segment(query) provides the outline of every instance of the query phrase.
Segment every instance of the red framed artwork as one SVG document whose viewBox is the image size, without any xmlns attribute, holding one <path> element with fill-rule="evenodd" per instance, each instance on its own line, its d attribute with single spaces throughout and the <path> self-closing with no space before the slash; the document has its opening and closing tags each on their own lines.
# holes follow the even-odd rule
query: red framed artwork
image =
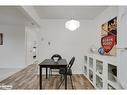
<svg viewBox="0 0 127 95">
<path fill-rule="evenodd" d="M 0 45 L 3 45 L 3 33 L 0 33 Z"/>
<path fill-rule="evenodd" d="M 114 18 L 110 20 L 106 23 L 102 24 L 101 29 L 101 42 L 102 48 L 103 48 L 106 55 L 116 55 L 116 51 L 117 37 L 117 17 Z"/>
</svg>

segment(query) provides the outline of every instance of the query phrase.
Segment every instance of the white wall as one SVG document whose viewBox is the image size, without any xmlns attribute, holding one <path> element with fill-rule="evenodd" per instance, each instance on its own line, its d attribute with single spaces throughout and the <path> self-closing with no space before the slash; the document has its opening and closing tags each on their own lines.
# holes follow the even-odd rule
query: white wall
<svg viewBox="0 0 127 95">
<path fill-rule="evenodd" d="M 41 20 L 42 25 L 41 26 L 41 31 L 42 35 L 40 39 L 44 38 L 43 39 L 43 41 L 41 40 L 39 48 L 39 60 L 40 62 L 44 60 L 46 58 L 50 58 L 54 53 L 58 53 L 59 54 L 64 58 L 66 58 L 68 63 L 72 56 L 75 56 L 76 58 L 75 64 L 74 64 L 73 68 L 73 72 L 76 73 L 83 73 L 83 56 L 88 53 L 90 47 L 92 46 L 96 46 L 96 48 L 99 48 L 101 44 L 100 45 L 101 31 L 101 25 L 111 19 L 117 16 L 118 12 L 117 7 L 109 7 L 100 14 L 93 20 L 81 20 L 81 27 L 77 30 L 73 32 L 69 31 L 66 29 L 65 29 L 64 25 L 66 21 L 67 20 Z M 48 42 L 51 42 L 51 45 L 48 45 Z"/>
<path fill-rule="evenodd" d="M 99 45 L 97 47 L 99 48 L 101 45 L 101 25 L 105 23 L 118 15 L 118 7 L 109 7 L 106 9 L 94 19 L 95 25 L 95 29 L 96 27 L 95 32 L 99 33 L 97 34 L 99 35 L 95 38 L 97 39 L 96 45 Z"/>
<path fill-rule="evenodd" d="M 61 55 L 63 59 L 64 58 L 68 60 L 66 61 L 69 62 L 73 55 L 74 57 L 75 55 L 76 59 L 73 67 L 73 72 L 76 73 L 83 73 L 83 66 L 84 58 L 83 60 L 85 53 L 86 55 L 88 51 L 90 46 L 95 42 L 96 38 L 96 33 L 94 28 L 94 24 L 93 21 L 87 20 L 80 20 L 81 26 L 78 30 L 72 32 L 66 29 L 65 28 L 65 24 L 66 20 L 42 20 L 42 26 L 41 33 L 42 36 L 39 48 L 39 60 L 40 62 L 44 60 L 46 58 L 51 58 L 52 55 L 57 53 Z M 48 42 L 51 42 L 50 46 L 49 44 L 48 46 Z"/>
<path fill-rule="evenodd" d="M 123 49 L 126 48 L 127 48 L 127 43 L 126 45 L 127 39 L 127 7 L 125 6 L 121 7 L 119 7 L 119 20 L 118 35 L 118 44 L 117 48 L 118 46 L 117 52 L 118 50 L 118 64 L 119 62 L 118 67 L 118 79 L 121 84 L 123 87 L 123 88 L 127 89 L 127 74 L 126 76 L 127 68 L 127 49 Z"/>
<path fill-rule="evenodd" d="M 39 30 L 36 30 L 38 29 L 30 26 L 26 26 L 25 29 L 26 36 L 25 34 L 26 40 L 26 63 L 27 65 L 32 64 L 37 60 L 38 60 L 38 46 L 39 42 L 38 44 L 38 38 L 37 33 L 39 36 L 38 32 L 39 34 Z M 33 47 L 36 47 L 36 59 L 33 59 L 33 56 L 35 52 L 33 52 Z"/>
<path fill-rule="evenodd" d="M 98 46 L 99 48 L 100 40 L 100 36 L 101 24 L 106 22 L 111 19 L 117 15 L 117 9 L 116 7 L 112 7 L 107 9 L 93 20 L 81 20 L 81 27 L 77 30 L 73 32 L 69 31 L 70 30 L 65 29 L 64 25 L 66 21 L 67 20 L 41 20 L 41 35 L 40 33 L 37 35 L 39 39 L 40 42 L 37 44 L 41 44 L 39 46 L 39 62 L 43 61 L 46 58 L 50 58 L 54 53 L 58 53 L 59 54 L 64 58 L 66 58 L 68 62 L 69 62 L 72 56 L 75 56 L 76 58 L 75 65 L 74 63 L 73 69 L 74 73 L 83 73 L 83 60 L 84 62 L 83 56 L 88 53 L 90 47 L 94 45 Z M 0 46 L 1 49 L 0 50 L 2 52 L 0 55 L 1 61 L 0 66 L 3 67 L 23 67 L 25 64 L 25 49 L 25 32 L 23 32 L 28 30 L 29 33 L 28 34 L 26 33 L 28 39 L 27 40 L 27 56 L 28 60 L 26 61 L 28 65 L 29 64 L 31 63 L 28 57 L 29 56 L 30 58 L 32 54 L 30 54 L 31 48 L 32 46 L 33 48 L 33 41 L 36 40 L 37 40 L 35 36 L 36 33 L 34 32 L 29 32 L 33 30 L 28 29 L 26 30 L 25 31 L 24 27 L 4 26 L 0 26 L 1 27 L 0 29 L 3 33 L 4 31 L 4 35 L 6 34 L 8 35 L 4 37 L 4 45 L 2 46 Z M 48 45 L 48 42 L 51 42 L 51 45 Z M 19 63 L 17 65 L 17 61 L 21 63 Z M 5 60 L 7 58 L 10 60 Z M 13 57 L 12 55 L 13 53 Z"/>
<path fill-rule="evenodd" d="M 116 61 L 118 65 L 117 66 L 117 72 L 118 84 L 119 82 L 121 86 L 122 85 L 123 88 L 127 88 L 127 77 L 125 73 L 127 72 L 127 50 L 122 49 L 125 48 L 126 48 L 127 45 L 125 44 L 127 36 L 126 34 L 127 34 L 125 30 L 127 30 L 126 28 L 127 24 L 127 8 L 121 7 L 120 8 L 116 7 L 110 7 L 108 8 L 101 14 L 95 19 L 96 27 L 96 31 L 99 31 L 101 33 L 100 31 L 101 25 L 102 24 L 117 16 L 118 18 L 118 22 L 117 26 L 118 26 L 117 30 L 118 28 L 117 33 L 117 55 L 116 57 L 117 61 Z M 100 41 L 100 36 L 99 39 Z"/>
<path fill-rule="evenodd" d="M 0 32 L 3 33 L 3 45 L 0 45 L 0 68 L 21 68 L 25 66 L 25 30 L 24 26 L 20 25 L 21 26 L 11 25 L 1 25 L 0 23 Z"/>
</svg>

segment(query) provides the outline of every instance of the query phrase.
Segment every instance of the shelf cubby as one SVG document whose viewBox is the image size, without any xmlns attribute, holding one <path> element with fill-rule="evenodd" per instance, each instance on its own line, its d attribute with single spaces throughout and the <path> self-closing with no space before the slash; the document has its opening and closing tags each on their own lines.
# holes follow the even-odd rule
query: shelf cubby
<svg viewBox="0 0 127 95">
<path fill-rule="evenodd" d="M 91 70 L 89 70 L 89 78 L 93 83 L 93 71 Z"/>
<path fill-rule="evenodd" d="M 87 63 L 87 56 L 84 56 L 84 59 L 86 65 Z"/>
<path fill-rule="evenodd" d="M 111 81 L 116 82 L 117 80 L 117 67 L 113 65 L 109 64 L 108 65 L 108 80 Z"/>
<path fill-rule="evenodd" d="M 86 76 L 87 74 L 87 68 L 88 67 L 84 66 L 84 72 Z"/>
<path fill-rule="evenodd" d="M 89 57 L 89 67 L 92 68 L 93 68 L 93 58 Z"/>
<path fill-rule="evenodd" d="M 114 90 L 115 88 L 109 84 L 108 83 L 108 88 L 107 86 L 108 90 Z"/>
<path fill-rule="evenodd" d="M 98 89 L 102 89 L 103 87 L 103 82 L 102 78 L 100 78 L 97 74 L 96 77 L 96 86 Z"/>
<path fill-rule="evenodd" d="M 99 60 L 96 60 L 96 72 L 101 75 L 103 74 L 103 62 Z"/>
</svg>

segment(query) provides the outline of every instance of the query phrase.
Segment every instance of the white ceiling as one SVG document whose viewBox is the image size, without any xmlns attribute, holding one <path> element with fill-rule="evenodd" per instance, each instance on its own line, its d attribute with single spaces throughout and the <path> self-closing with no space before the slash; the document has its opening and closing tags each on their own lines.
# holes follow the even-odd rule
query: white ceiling
<svg viewBox="0 0 127 95">
<path fill-rule="evenodd" d="M 42 20 L 43 19 L 68 19 L 72 18 L 79 19 L 93 19 L 108 7 L 104 6 L 34 6 L 34 7 L 36 11 Z"/>
</svg>

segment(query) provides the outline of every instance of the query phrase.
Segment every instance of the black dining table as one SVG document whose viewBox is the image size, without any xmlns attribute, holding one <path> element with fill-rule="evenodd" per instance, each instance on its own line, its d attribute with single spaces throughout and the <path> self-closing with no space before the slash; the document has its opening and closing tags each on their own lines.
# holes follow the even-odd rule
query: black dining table
<svg viewBox="0 0 127 95">
<path fill-rule="evenodd" d="M 44 61 L 39 64 L 40 70 L 39 74 L 40 72 L 40 79 L 39 77 L 40 81 L 39 79 L 40 83 L 40 89 L 42 89 L 42 68 L 46 68 L 46 78 L 47 80 L 48 72 L 48 68 L 55 68 L 53 69 L 65 68 L 65 72 L 66 71 L 64 76 L 65 80 L 65 89 L 67 89 L 67 63 L 66 59 L 62 59 L 57 62 L 53 61 L 55 60 L 49 59 L 45 59 Z"/>
</svg>

